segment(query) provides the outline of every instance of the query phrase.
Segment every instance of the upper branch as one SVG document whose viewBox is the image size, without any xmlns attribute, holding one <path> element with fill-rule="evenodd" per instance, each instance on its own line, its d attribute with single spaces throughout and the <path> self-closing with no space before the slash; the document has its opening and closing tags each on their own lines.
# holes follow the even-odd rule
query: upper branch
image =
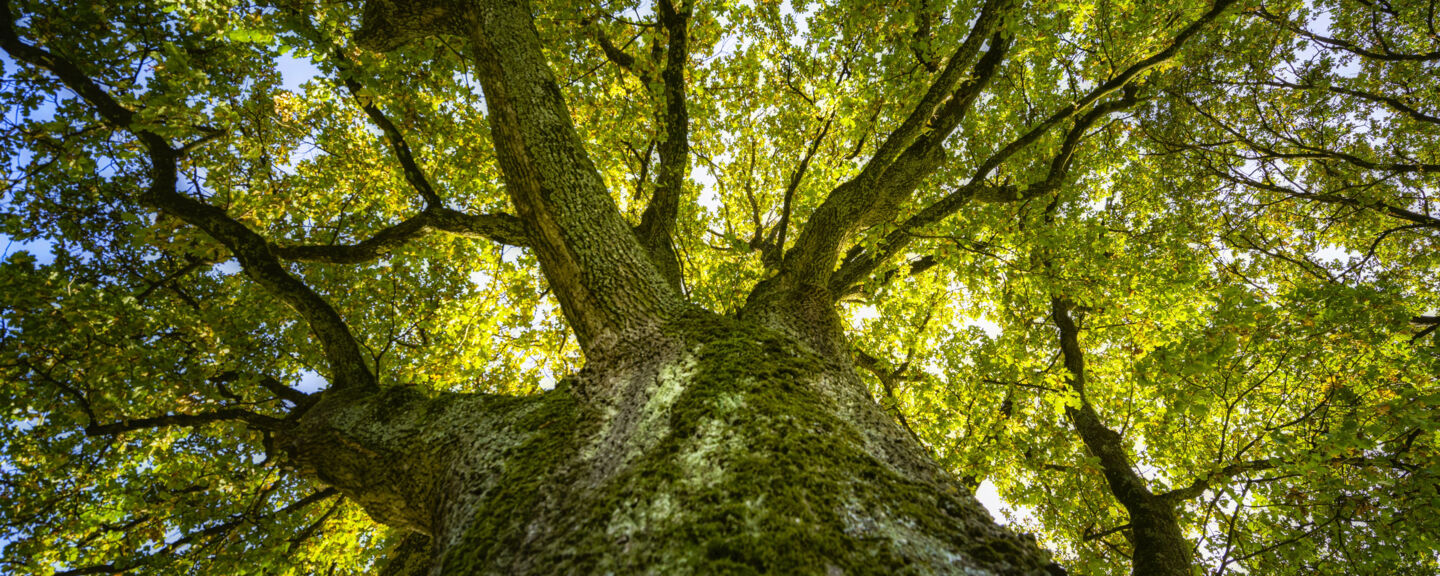
<svg viewBox="0 0 1440 576">
<path fill-rule="evenodd" d="M 1318 203 L 1340 205 L 1368 209 L 1384 213 L 1394 218 L 1410 222 L 1420 227 L 1440 228 L 1440 218 L 1406 209 L 1378 200 L 1364 201 L 1334 192 L 1316 192 L 1309 190 L 1297 190 L 1277 184 L 1268 179 L 1261 181 L 1239 173 L 1217 171 L 1217 175 L 1234 183 L 1262 190 L 1266 190 L 1294 198 L 1314 201 Z"/>
<path fill-rule="evenodd" d="M 881 221 L 893 214 L 921 180 L 939 166 L 944 157 L 943 142 L 958 124 L 983 89 L 996 74 L 1009 46 L 1009 41 L 996 31 L 1001 20 L 1012 8 L 1006 0 L 988 0 L 966 39 L 950 58 L 941 73 L 899 127 L 889 135 L 857 176 L 835 188 L 814 212 L 782 265 L 782 277 L 794 283 L 826 286 L 834 266 L 840 244 L 858 229 Z M 980 49 L 988 41 L 990 46 L 983 57 L 976 61 Z"/>
<path fill-rule="evenodd" d="M 49 71 L 77 93 L 111 125 L 131 132 L 146 149 L 151 163 L 152 177 L 149 188 L 138 197 L 140 202 L 173 215 L 198 228 L 228 248 L 250 278 L 281 298 L 305 318 L 324 348 L 337 387 L 374 387 L 376 383 L 347 325 L 327 302 L 309 287 L 289 273 L 269 250 L 269 245 L 261 236 L 227 215 L 224 210 L 180 194 L 177 189 L 179 162 L 183 148 L 173 148 L 165 138 L 136 124 L 133 112 L 124 106 L 70 60 L 22 41 L 14 26 L 14 16 L 8 0 L 0 0 L 0 46 L 15 59 Z"/>
<path fill-rule="evenodd" d="M 1068 380 L 1071 387 L 1079 396 L 1079 406 L 1067 406 L 1066 413 L 1087 449 L 1100 461 L 1101 469 L 1112 494 L 1126 509 L 1130 517 L 1129 534 L 1135 550 L 1132 560 L 1132 574 L 1191 575 L 1191 546 L 1186 541 L 1172 501 L 1154 494 L 1133 467 L 1120 434 L 1105 425 L 1089 402 L 1083 353 L 1078 341 L 1079 329 L 1069 313 L 1069 305 L 1059 297 L 1051 297 L 1052 319 L 1059 332 L 1059 341 L 1064 365 L 1070 376 Z"/>
<path fill-rule="evenodd" d="M 831 294 L 843 294 L 847 289 L 903 250 L 912 239 L 911 231 L 943 220 L 979 196 L 987 200 L 1019 199 L 1036 196 L 1054 189 L 1067 173 L 1075 147 L 1086 130 L 1097 121 L 1111 113 L 1139 103 L 1131 83 L 1142 73 L 1175 58 L 1186 43 L 1237 0 L 1217 0 L 1212 8 L 1178 34 L 1167 48 L 1138 62 L 1060 110 L 993 154 L 979 165 L 968 183 L 903 222 L 882 241 L 880 247 L 872 252 L 852 251 L 829 283 Z M 1002 188 L 987 194 L 986 177 L 1014 154 L 1033 144 L 1056 126 L 1090 108 L 1069 133 L 1059 154 L 1053 160 L 1045 181 L 1024 191 Z M 1106 97 L 1123 89 L 1124 97 L 1105 104 L 1095 105 Z"/>
<path fill-rule="evenodd" d="M 1050 161 L 1050 166 L 1043 179 L 1024 188 L 1008 185 L 992 187 L 986 184 L 983 175 L 1020 149 L 1008 146 L 982 163 L 980 171 L 965 185 L 900 223 L 897 229 L 889 233 L 879 247 L 872 252 L 853 251 L 845 260 L 832 277 L 830 291 L 837 296 L 847 293 L 852 287 L 902 251 L 913 240 L 915 230 L 943 220 L 973 200 L 992 202 L 1013 202 L 1041 196 L 1059 189 L 1068 175 L 1075 152 L 1086 134 L 1097 122 L 1111 114 L 1132 107 L 1140 101 L 1133 90 L 1127 90 L 1124 97 L 1097 105 L 1077 121 L 1067 133 L 1059 151 Z"/>
<path fill-rule="evenodd" d="M 1190 485 L 1173 489 L 1158 496 L 1174 504 L 1203 495 L 1209 489 L 1229 483 L 1233 478 L 1251 472 L 1257 472 L 1277 469 L 1294 463 L 1281 458 L 1268 458 L 1234 463 L 1196 479 Z M 1374 457 L 1337 456 L 1323 462 L 1332 466 L 1347 466 L 1355 468 L 1386 468 L 1411 473 L 1415 470 L 1415 463 L 1403 460 L 1403 452 L 1407 447 L 1396 453 Z"/>
<path fill-rule="evenodd" d="M 1382 44 L 1382 51 L 1371 50 L 1347 41 L 1314 33 L 1302 27 L 1286 21 L 1280 16 L 1271 12 L 1262 6 L 1252 12 L 1255 16 L 1268 21 L 1289 31 L 1330 48 L 1342 50 L 1367 59 L 1386 61 L 1415 61 L 1424 62 L 1440 60 L 1440 50 L 1416 54 L 1392 52 Z"/>
<path fill-rule="evenodd" d="M 1313 90 L 1322 89 L 1332 93 L 1350 96 L 1364 100 L 1383 104 L 1395 111 L 1408 117 L 1417 122 L 1440 125 L 1440 117 L 1429 115 L 1400 99 L 1393 96 L 1375 93 L 1344 86 L 1334 85 L 1319 86 L 1312 84 L 1301 84 L 1277 80 L 1271 80 L 1256 83 L 1265 86 L 1297 90 Z"/>
<path fill-rule="evenodd" d="M 1264 459 L 1229 465 L 1209 475 L 1196 479 L 1191 485 L 1166 492 L 1160 495 L 1161 498 L 1177 503 L 1197 497 L 1213 486 L 1226 484 L 1231 478 L 1247 472 L 1274 469 L 1277 465 L 1277 461 L 1272 459 Z"/>
<path fill-rule="evenodd" d="M 473 215 L 447 208 L 433 206 L 406 220 L 378 232 L 361 242 L 351 245 L 272 245 L 272 252 L 282 259 L 300 261 L 351 264 L 366 262 L 383 256 L 413 240 L 438 230 L 461 236 L 484 238 L 503 244 L 517 246 L 527 246 L 527 233 L 519 219 L 505 213 Z"/>
<path fill-rule="evenodd" d="M 663 84 L 665 136 L 659 147 L 658 183 L 635 231 L 660 271 L 673 286 L 679 287 L 681 278 L 679 262 L 673 246 L 673 232 L 689 164 L 689 121 L 685 72 L 688 62 L 688 10 L 677 10 L 673 0 L 656 0 L 659 18 L 668 36 L 665 67 L 661 73 Z"/>
<path fill-rule="evenodd" d="M 388 50 L 418 36 L 452 33 L 466 34 L 485 97 L 490 133 L 507 191 L 527 231 L 531 246 L 565 315 L 587 355 L 602 353 L 615 345 L 651 332 L 685 305 L 680 294 L 662 275 L 621 214 L 585 149 L 542 48 L 529 3 L 522 0 L 492 0 L 401 2 L 393 0 L 368 0 L 356 41 L 366 48 Z"/>
</svg>

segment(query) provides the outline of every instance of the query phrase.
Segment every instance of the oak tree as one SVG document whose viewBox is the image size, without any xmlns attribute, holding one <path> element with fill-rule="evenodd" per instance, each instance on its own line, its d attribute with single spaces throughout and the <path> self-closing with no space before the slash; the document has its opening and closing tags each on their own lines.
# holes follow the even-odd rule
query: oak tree
<svg viewBox="0 0 1440 576">
<path fill-rule="evenodd" d="M 1436 4 L 1412 0 L 1229 0 L 1138 3 L 1121 0 L 688 1 L 490 0 L 120 0 L 102 3 L 0 0 L 5 186 L 1 234 L 26 246 L 0 262 L 0 567 L 13 574 L 955 574 L 1434 573 L 1440 521 L 1439 251 L 1440 49 Z M 973 494 L 1000 502 L 1001 526 Z"/>
</svg>

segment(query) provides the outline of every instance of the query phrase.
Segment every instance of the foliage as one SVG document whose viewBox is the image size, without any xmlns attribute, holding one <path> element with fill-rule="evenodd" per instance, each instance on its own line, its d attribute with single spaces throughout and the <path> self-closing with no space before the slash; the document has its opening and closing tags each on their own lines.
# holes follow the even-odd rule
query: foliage
<svg viewBox="0 0 1440 576">
<path fill-rule="evenodd" d="M 1037 534 L 1077 574 L 1127 573 L 1134 544 L 1119 530 L 1129 521 L 1069 418 L 1086 402 L 1114 432 L 1152 492 L 1180 494 L 1180 523 L 1206 573 L 1434 573 L 1440 526 L 1440 319 L 1440 215 L 1440 44 L 1434 7 L 1414 0 L 1206 3 L 1090 0 L 1008 4 L 1000 20 L 998 69 L 941 148 L 942 160 L 890 217 L 844 239 L 842 265 L 890 253 L 843 293 L 849 340 L 877 399 L 961 479 L 998 490 L 1010 521 Z M 284 265 L 344 317 L 380 384 L 440 391 L 535 394 L 582 366 L 581 351 L 532 251 L 440 224 L 437 209 L 498 218 L 511 208 L 492 149 L 484 95 L 462 42 L 433 36 L 381 55 L 354 44 L 361 9 L 355 3 L 238 0 L 77 3 L 19 0 L 5 3 L 19 40 L 71 60 L 136 116 L 120 127 L 51 73 L 17 59 L 9 37 L 0 96 L 6 184 L 0 234 L 48 247 L 48 258 L 17 250 L 0 265 L 0 501 L 0 570 L 13 574 L 169 573 L 342 574 L 369 571 L 398 539 L 334 491 L 283 467 L 266 428 L 303 404 L 327 369 L 324 344 L 283 300 L 243 274 L 223 242 L 139 200 L 155 173 L 136 129 L 194 145 L 179 161 L 180 193 L 214 206 L 264 237 Z M 688 170 L 673 236 L 690 302 L 731 314 L 768 277 L 836 187 L 858 176 L 934 84 L 982 9 L 972 0 L 688 3 Z M 667 137 L 666 31 L 649 2 L 534 1 L 535 25 L 585 148 L 627 222 L 638 225 L 657 186 Z M 1050 310 L 1062 300 L 1079 321 L 1087 390 L 1072 386 Z M 384 239 L 425 217 L 424 230 L 343 263 L 327 249 Z M 401 139 L 440 203 L 419 189 L 398 151 Z M 1221 11 L 1185 43 L 1175 39 L 1214 8 Z M 935 220 L 925 210 L 958 197 L 965 201 Z"/>
</svg>

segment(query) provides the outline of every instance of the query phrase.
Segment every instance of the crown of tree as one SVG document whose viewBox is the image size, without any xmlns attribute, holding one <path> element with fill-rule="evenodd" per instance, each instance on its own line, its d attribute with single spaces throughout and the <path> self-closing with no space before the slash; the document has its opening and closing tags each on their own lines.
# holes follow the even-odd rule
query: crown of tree
<svg viewBox="0 0 1440 576">
<path fill-rule="evenodd" d="M 0 139 L 7 180 L 0 208 L 0 413 L 0 572 L 15 574 L 915 573 L 1418 574 L 1440 570 L 1440 332 L 1440 34 L 1436 4 L 1412 0 L 1219 0 L 1208 2 L 957 0 L 774 2 L 438 0 L 0 1 Z M 1008 527 L 993 524 L 970 496 L 976 491 Z"/>
</svg>

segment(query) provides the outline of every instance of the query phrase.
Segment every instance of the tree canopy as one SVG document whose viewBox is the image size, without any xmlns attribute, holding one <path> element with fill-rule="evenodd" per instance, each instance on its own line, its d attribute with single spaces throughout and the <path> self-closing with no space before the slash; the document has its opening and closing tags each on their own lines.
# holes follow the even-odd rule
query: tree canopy
<svg viewBox="0 0 1440 576">
<path fill-rule="evenodd" d="M 457 42 L 447 23 L 389 2 L 173 0 L 88 3 L 0 0 L 0 140 L 6 173 L 0 233 L 27 246 L 0 262 L 0 571 L 17 574 L 343 574 L 373 571 L 402 541 L 336 490 L 288 466 L 272 435 L 333 386 L 408 387 L 423 391 L 538 395 L 605 352 L 611 329 L 638 311 L 692 305 L 732 315 L 784 284 L 818 286 L 841 303 L 848 351 L 882 407 L 969 487 L 997 494 L 1013 527 L 1035 534 L 1073 574 L 1129 573 L 1142 509 L 1165 502 L 1199 570 L 1217 574 L 1435 573 L 1440 563 L 1440 249 L 1440 36 L 1436 4 L 1412 0 L 1220 0 L 1213 2 L 958 0 L 722 2 L 535 0 L 524 4 L 559 94 L 490 90 L 509 48 Z M 518 127 L 564 125 L 556 118 L 495 119 L 526 98 L 562 103 L 581 148 L 560 135 L 539 161 L 591 162 L 598 179 L 574 184 L 603 191 L 627 227 L 594 220 L 595 246 L 556 252 L 540 197 L 516 191 Z M 575 269 L 634 258 L 653 260 L 655 275 L 623 279 L 626 297 L 578 307 Z M 611 251 L 600 239 L 632 233 L 644 251 Z M 439 33 L 407 37 L 410 19 Z"/>
</svg>

